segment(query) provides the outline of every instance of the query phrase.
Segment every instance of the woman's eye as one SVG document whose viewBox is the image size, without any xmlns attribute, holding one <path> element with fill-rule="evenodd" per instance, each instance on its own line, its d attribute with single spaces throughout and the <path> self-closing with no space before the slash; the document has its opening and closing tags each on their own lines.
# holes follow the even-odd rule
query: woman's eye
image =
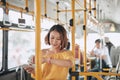
<svg viewBox="0 0 120 80">
<path fill-rule="evenodd" d="M 51 37 L 51 39 L 54 39 L 54 37 Z"/>
<path fill-rule="evenodd" d="M 61 39 L 56 39 L 59 40 Z"/>
</svg>

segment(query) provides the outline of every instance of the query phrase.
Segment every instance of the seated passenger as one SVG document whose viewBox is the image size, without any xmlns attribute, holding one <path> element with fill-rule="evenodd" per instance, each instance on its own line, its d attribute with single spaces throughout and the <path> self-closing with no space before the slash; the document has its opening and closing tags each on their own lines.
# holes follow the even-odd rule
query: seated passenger
<svg viewBox="0 0 120 80">
<path fill-rule="evenodd" d="M 96 45 L 95 46 L 91 52 L 90 53 L 91 56 L 95 56 L 96 58 L 96 63 L 94 67 L 91 69 L 87 71 L 91 72 L 97 72 L 101 70 L 103 68 L 111 68 L 112 66 L 112 65 L 108 51 L 107 47 L 103 46 L 100 45 L 101 41 L 100 39 L 97 39 L 95 42 Z M 88 77 L 88 80 L 91 80 L 91 77 Z M 101 63 L 102 63 L 102 64 L 101 65 Z"/>
</svg>

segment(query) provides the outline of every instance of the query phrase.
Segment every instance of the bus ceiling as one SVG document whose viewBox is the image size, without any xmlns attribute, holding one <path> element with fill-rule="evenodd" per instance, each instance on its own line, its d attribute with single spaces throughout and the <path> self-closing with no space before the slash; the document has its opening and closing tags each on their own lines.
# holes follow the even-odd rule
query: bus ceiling
<svg viewBox="0 0 120 80">
<path fill-rule="evenodd" d="M 88 8 L 84 9 L 84 4 L 83 0 L 75 0 L 75 16 L 76 26 L 84 25 L 83 24 L 84 16 L 83 18 L 84 13 L 83 13 L 86 9 L 87 11 L 87 22 L 91 21 L 91 24 L 95 24 L 92 26 L 100 26 L 105 27 L 105 30 L 108 26 L 110 29 L 108 30 L 114 31 L 116 28 L 117 31 L 118 33 L 120 30 L 118 26 L 120 26 L 120 19 L 118 17 L 120 16 L 119 13 L 119 5 L 120 1 L 118 0 L 113 1 L 115 0 L 110 1 L 106 0 L 87 0 L 87 7 Z M 69 26 L 69 20 L 70 20 L 72 16 L 71 15 L 71 0 L 42 0 L 41 2 L 42 7 L 41 8 L 42 18 L 46 18 L 51 19 L 57 22 L 58 23 L 64 24 L 68 26 Z M 21 13 L 26 13 L 34 16 L 34 0 L 1 0 L 0 3 L 1 7 L 7 6 L 10 9 L 18 11 Z M 87 28 L 89 28 L 93 29 L 94 27 L 91 28 L 91 26 Z M 112 14 L 114 13 L 115 15 Z M 113 28 L 115 28 L 114 30 Z M 95 29 L 94 31 L 96 31 Z M 92 2 L 89 2 L 90 1 Z M 111 27 L 112 25 L 112 28 Z"/>
</svg>

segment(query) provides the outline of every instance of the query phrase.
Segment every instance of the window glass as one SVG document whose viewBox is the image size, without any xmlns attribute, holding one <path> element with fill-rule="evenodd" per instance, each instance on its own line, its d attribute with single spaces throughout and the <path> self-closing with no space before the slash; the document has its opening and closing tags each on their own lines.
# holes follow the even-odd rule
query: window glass
<svg viewBox="0 0 120 80">
<path fill-rule="evenodd" d="M 101 36 L 97 33 L 88 33 L 87 36 L 87 50 L 88 52 L 92 50 L 95 44 L 95 40 L 99 38 L 99 39 L 102 38 L 102 37 L 99 37 Z M 120 40 L 119 42 L 120 38 L 120 33 L 105 33 L 105 35 L 103 37 L 108 37 L 111 43 L 114 43 L 112 44 L 116 47 L 119 47 L 120 45 Z M 84 37 L 80 39 L 76 39 L 76 43 L 79 44 L 81 49 L 84 50 Z"/>
<path fill-rule="evenodd" d="M 41 27 L 42 29 L 41 36 L 42 34 L 41 39 L 41 44 L 42 44 L 41 48 L 43 49 L 44 48 L 48 48 L 50 46 L 45 44 L 45 40 L 44 39 L 48 32 L 51 27 L 56 24 L 54 21 L 46 18 L 44 19 L 42 19 L 41 22 Z"/>
<path fill-rule="evenodd" d="M 109 38 L 109 40 L 113 43 L 115 47 L 119 47 L 120 45 L 120 33 L 106 33 L 105 36 Z"/>
<path fill-rule="evenodd" d="M 87 51 L 91 51 L 95 44 L 94 41 L 99 38 L 100 38 L 100 35 L 97 33 L 89 33 L 87 36 Z M 84 50 L 84 36 L 80 39 L 76 39 L 76 43 L 80 45 L 80 49 Z"/>
<path fill-rule="evenodd" d="M 8 39 L 9 37 L 8 46 L 8 68 L 10 68 L 18 66 L 24 64 L 26 64 L 28 59 L 31 55 L 35 54 L 35 32 L 28 32 L 14 31 L 9 31 L 9 35 Z"/>
<path fill-rule="evenodd" d="M 45 29 L 49 29 L 54 25 L 58 23 L 56 23 L 52 20 L 45 18 L 46 19 L 42 19 L 41 22 L 41 28 Z"/>
</svg>

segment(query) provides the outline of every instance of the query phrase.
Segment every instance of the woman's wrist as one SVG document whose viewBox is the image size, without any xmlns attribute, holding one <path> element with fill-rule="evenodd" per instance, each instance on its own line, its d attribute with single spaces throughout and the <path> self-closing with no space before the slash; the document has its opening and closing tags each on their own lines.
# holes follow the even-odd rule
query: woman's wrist
<svg viewBox="0 0 120 80">
<path fill-rule="evenodd" d="M 51 64 L 51 58 L 49 58 L 48 61 L 49 64 Z"/>
<path fill-rule="evenodd" d="M 47 58 L 46 61 L 47 63 L 51 64 L 51 58 Z"/>
</svg>

